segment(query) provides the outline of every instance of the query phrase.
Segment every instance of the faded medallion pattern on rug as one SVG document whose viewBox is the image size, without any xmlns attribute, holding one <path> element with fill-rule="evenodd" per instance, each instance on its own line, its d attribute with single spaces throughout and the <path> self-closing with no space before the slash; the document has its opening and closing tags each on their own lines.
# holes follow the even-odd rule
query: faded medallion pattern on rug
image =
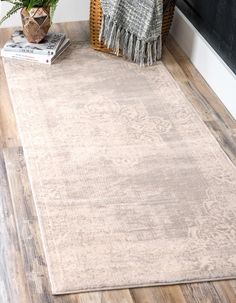
<svg viewBox="0 0 236 303">
<path fill-rule="evenodd" d="M 236 170 L 165 67 L 161 62 L 151 68 L 143 68 L 110 55 L 94 51 L 84 44 L 74 44 L 58 64 L 47 67 L 26 62 L 3 60 L 22 143 L 40 224 L 53 294 L 70 293 L 84 291 L 156 285 L 236 277 Z"/>
</svg>

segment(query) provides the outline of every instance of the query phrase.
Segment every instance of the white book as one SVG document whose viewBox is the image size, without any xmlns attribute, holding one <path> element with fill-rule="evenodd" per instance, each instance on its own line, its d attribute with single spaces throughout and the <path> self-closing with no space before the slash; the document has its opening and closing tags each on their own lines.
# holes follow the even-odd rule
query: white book
<svg viewBox="0 0 236 303">
<path fill-rule="evenodd" d="M 13 52 L 15 53 L 19 53 L 41 55 L 55 55 L 60 48 L 66 37 L 64 33 L 48 33 L 42 42 L 37 44 L 35 43 L 29 43 L 25 37 L 22 30 L 16 30 L 11 36 L 11 40 L 7 41 L 4 47 L 5 51 Z"/>
<path fill-rule="evenodd" d="M 2 57 L 15 59 L 32 62 L 38 63 L 49 64 L 49 65 L 53 63 L 68 47 L 70 44 L 70 40 L 68 39 L 66 39 L 63 43 L 58 51 L 55 55 L 47 56 L 49 55 L 41 55 L 31 54 L 33 55 L 21 53 L 16 53 L 7 51 L 3 48 L 1 51 L 1 55 Z"/>
</svg>

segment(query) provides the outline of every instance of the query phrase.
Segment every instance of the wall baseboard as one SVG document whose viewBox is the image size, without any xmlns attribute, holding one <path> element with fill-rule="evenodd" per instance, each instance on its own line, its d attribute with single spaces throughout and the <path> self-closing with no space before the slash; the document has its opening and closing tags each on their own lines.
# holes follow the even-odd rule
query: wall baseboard
<svg viewBox="0 0 236 303">
<path fill-rule="evenodd" d="M 231 114 L 236 120 L 236 75 L 232 71 L 191 23 L 177 7 L 171 30 L 171 34 L 178 44 L 182 48 L 193 64 L 201 74 L 212 89 L 221 100 Z"/>
</svg>

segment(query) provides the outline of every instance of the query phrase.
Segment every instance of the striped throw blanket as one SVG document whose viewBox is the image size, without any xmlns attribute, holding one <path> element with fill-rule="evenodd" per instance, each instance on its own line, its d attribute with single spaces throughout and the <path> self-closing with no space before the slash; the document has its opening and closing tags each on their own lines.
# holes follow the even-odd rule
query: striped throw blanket
<svg viewBox="0 0 236 303">
<path fill-rule="evenodd" d="M 117 54 L 122 51 L 123 56 L 129 60 L 137 63 L 141 65 L 151 65 L 161 58 L 162 46 L 161 36 L 163 13 L 163 0 L 101 0 L 103 12 L 103 20 L 100 35 L 100 41 L 103 41 L 107 47 L 112 49 Z"/>
</svg>

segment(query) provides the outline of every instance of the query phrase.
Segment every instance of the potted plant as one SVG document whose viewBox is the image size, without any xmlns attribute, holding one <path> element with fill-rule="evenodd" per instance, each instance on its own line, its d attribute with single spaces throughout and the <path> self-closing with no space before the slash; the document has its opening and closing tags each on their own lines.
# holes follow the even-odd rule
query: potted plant
<svg viewBox="0 0 236 303">
<path fill-rule="evenodd" d="M 0 25 L 7 19 L 19 10 L 21 10 L 21 16 L 23 27 L 23 31 L 25 36 L 29 42 L 34 43 L 38 43 L 42 41 L 47 34 L 51 24 L 53 14 L 57 6 L 59 0 L 0 0 L 1 1 L 9 2 L 13 6 L 7 13 L 0 21 Z"/>
</svg>

